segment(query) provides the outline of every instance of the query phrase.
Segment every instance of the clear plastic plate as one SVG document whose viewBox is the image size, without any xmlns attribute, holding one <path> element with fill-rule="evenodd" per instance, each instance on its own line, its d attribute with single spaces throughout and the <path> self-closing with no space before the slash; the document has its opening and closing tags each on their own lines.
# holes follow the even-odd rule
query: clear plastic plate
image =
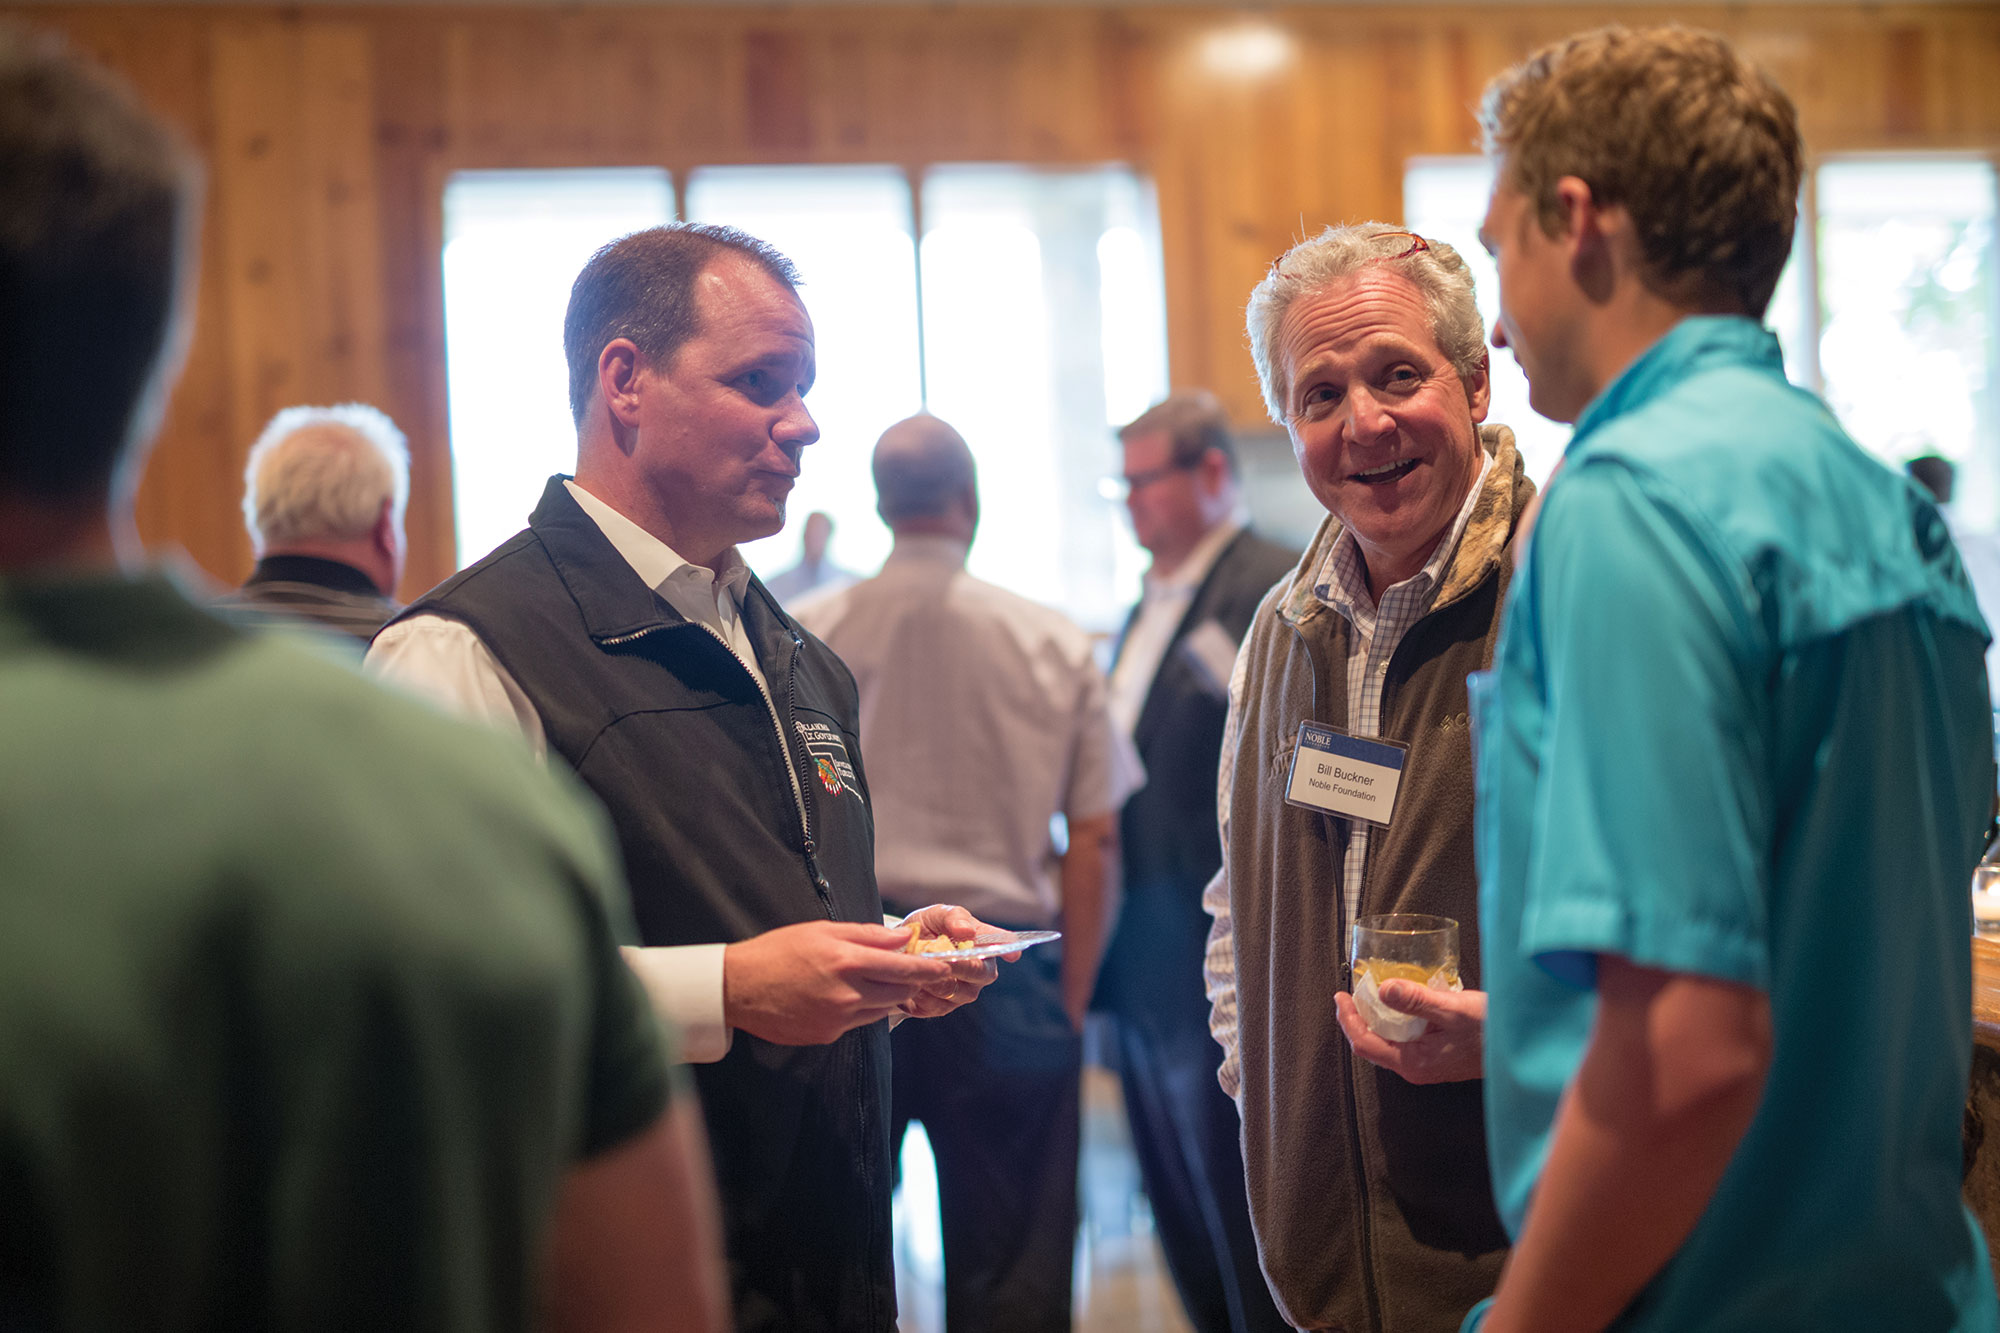
<svg viewBox="0 0 2000 1333">
<path fill-rule="evenodd" d="M 982 933 L 974 937 L 974 947 L 967 949 L 954 949 L 949 952 L 941 951 L 926 955 L 953 960 L 976 960 L 1003 955 L 1062 938 L 1060 931 L 1043 930 L 1039 931 L 1013 932 L 998 931 Z"/>
</svg>

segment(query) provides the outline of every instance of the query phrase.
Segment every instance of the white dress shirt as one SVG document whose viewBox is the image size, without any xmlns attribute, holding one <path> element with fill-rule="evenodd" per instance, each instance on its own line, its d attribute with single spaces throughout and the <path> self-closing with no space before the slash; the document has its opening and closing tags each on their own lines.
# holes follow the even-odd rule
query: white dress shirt
<svg viewBox="0 0 2000 1333">
<path fill-rule="evenodd" d="M 1379 733 L 1383 678 L 1397 645 L 1426 614 L 1469 521 L 1494 461 L 1492 452 L 1482 451 L 1483 463 L 1451 526 L 1423 568 L 1414 576 L 1383 591 L 1379 601 L 1369 596 L 1360 550 L 1351 531 L 1341 531 L 1314 577 L 1313 595 L 1347 619 L 1352 626 L 1345 678 L 1348 732 L 1373 737 Z M 1229 687 L 1230 704 L 1218 774 L 1218 815 L 1225 856 L 1223 866 L 1202 893 L 1202 906 L 1214 917 L 1204 962 L 1206 988 L 1211 1004 L 1210 1033 L 1224 1050 L 1218 1078 L 1228 1094 L 1237 1097 L 1242 1073 L 1236 1037 L 1236 993 L 1227 855 L 1238 728 L 1246 679 L 1247 654 L 1239 656 Z M 1370 826 L 1354 820 L 1343 865 L 1343 918 L 1351 924 L 1358 913 Z"/>
<path fill-rule="evenodd" d="M 424 613 L 393 625 L 376 638 L 365 660 L 365 670 L 435 701 L 447 710 L 523 734 L 539 758 L 546 759 L 546 734 L 538 713 L 522 689 L 472 629 L 460 620 Z M 564 483 L 571 495 L 635 572 L 681 616 L 712 631 L 744 664 L 769 699 L 768 684 L 741 619 L 741 602 L 750 574 L 734 547 L 726 552 L 719 571 L 690 564 L 666 544 L 570 480 Z M 626 958 L 645 985 L 660 1018 L 678 1032 L 681 1058 L 691 1062 L 713 1062 L 727 1053 L 733 1036 L 723 1017 L 723 943 L 672 947 L 626 948 Z"/>
<path fill-rule="evenodd" d="M 879 576 L 800 604 L 794 616 L 842 657 L 856 677 L 861 700 L 861 739 L 876 827 L 876 873 L 886 905 L 906 910 L 940 900 L 960 903 L 982 919 L 1024 928 L 1054 925 L 1061 908 L 1051 816 L 1080 820 L 1114 812 L 1141 783 L 1143 770 L 1129 740 L 1109 719 L 1105 682 L 1086 634 L 1061 614 L 965 573 L 966 544 L 940 535 L 899 536 Z"/>
<path fill-rule="evenodd" d="M 1112 718 L 1127 735 L 1133 733 L 1161 664 L 1199 589 L 1230 542 L 1245 528 L 1241 515 L 1234 515 L 1206 533 L 1171 575 L 1146 574 L 1139 607 L 1124 636 L 1109 679 Z"/>
</svg>

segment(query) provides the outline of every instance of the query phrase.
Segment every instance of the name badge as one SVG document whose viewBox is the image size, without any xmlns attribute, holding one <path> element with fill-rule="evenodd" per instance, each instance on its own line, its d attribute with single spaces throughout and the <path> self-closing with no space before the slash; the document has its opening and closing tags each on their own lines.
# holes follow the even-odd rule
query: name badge
<svg viewBox="0 0 2000 1333">
<path fill-rule="evenodd" d="M 1407 746 L 1387 741 L 1351 736 L 1312 722 L 1301 723 L 1285 799 L 1288 804 L 1381 826 L 1390 824 L 1407 756 Z"/>
</svg>

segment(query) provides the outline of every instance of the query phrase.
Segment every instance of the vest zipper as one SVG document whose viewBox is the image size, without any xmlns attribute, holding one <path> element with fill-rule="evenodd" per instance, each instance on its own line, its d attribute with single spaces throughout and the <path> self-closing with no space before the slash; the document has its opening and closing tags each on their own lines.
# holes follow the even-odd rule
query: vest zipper
<svg viewBox="0 0 2000 1333">
<path fill-rule="evenodd" d="M 799 818 L 806 869 L 828 919 L 835 916 L 831 897 L 831 886 L 818 867 L 810 814 L 798 773 L 797 760 L 769 688 L 719 632 L 703 622 L 687 621 L 685 625 L 703 630 L 719 644 L 742 668 L 759 690 L 779 741 Z M 788 668 L 788 703 L 795 711 L 797 662 L 803 642 L 794 632 L 791 637 L 794 650 Z M 663 629 L 678 628 L 672 625 L 655 625 L 625 635 L 610 637 L 600 641 L 607 646 L 619 646 L 630 643 Z"/>
<path fill-rule="evenodd" d="M 831 886 L 818 865 L 810 811 L 799 776 L 798 761 L 769 688 L 717 630 L 701 622 L 689 622 L 708 632 L 743 669 L 758 688 L 774 726 L 786 766 L 800 820 L 805 867 L 828 919 L 836 919 Z M 862 1085 L 865 1071 L 858 1042 L 842 1042 L 847 1048 L 848 1077 L 853 1090 L 856 1122 L 866 1132 L 873 1128 L 868 1114 L 870 1102 Z M 796 713 L 797 673 L 804 642 L 795 631 L 789 631 L 793 651 L 787 664 L 787 709 Z M 863 1280 L 871 1326 L 879 1320 L 879 1293 L 872 1278 Z M 628 643 L 667 626 L 657 626 L 602 641 L 609 646 Z M 879 1256 L 887 1240 L 871 1225 L 870 1251 Z M 869 1163 L 864 1153 L 861 1164 L 865 1174 Z M 863 1182 L 872 1187 L 872 1179 Z"/>
<path fill-rule="evenodd" d="M 797 775 L 798 766 L 781 721 L 778 728 L 780 741 L 784 744 L 789 768 L 793 774 L 793 788 L 800 812 L 806 868 L 829 919 L 835 916 L 832 900 L 832 887 L 823 874 L 816 859 L 816 843 L 813 836 L 808 805 Z M 787 681 L 788 712 L 796 713 L 797 669 L 804 642 L 795 631 L 789 631 L 793 651 L 788 662 Z M 774 701 L 766 690 L 765 696 L 775 720 L 777 715 Z"/>
</svg>

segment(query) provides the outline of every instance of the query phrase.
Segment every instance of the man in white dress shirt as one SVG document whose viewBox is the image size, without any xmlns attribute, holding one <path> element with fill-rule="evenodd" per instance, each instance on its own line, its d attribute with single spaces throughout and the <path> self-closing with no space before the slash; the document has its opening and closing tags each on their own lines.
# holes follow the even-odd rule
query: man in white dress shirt
<svg viewBox="0 0 2000 1333">
<path fill-rule="evenodd" d="M 815 378 L 813 331 L 787 258 L 731 228 L 676 224 L 630 235 L 599 250 L 576 280 L 563 329 L 579 452 L 575 478 L 552 478 L 527 529 L 417 602 L 375 640 L 369 665 L 459 711 L 520 730 L 540 754 L 560 756 L 604 801 L 620 837 L 644 948 L 627 955 L 681 1035 L 699 1087 L 719 1175 L 738 1329 L 886 1330 L 895 1318 L 889 1241 L 888 1022 L 890 1015 L 938 1016 L 969 1000 L 994 977 L 993 965 L 903 955 L 907 934 L 884 927 L 874 875 L 873 827 L 852 678 L 830 651 L 798 629 L 746 568 L 735 544 L 779 531 L 803 451 L 819 434 L 802 400 Z M 982 926 L 964 910 L 933 906 L 915 916 L 925 933 L 970 936 Z"/>
<path fill-rule="evenodd" d="M 895 534 L 894 549 L 878 576 L 804 603 L 797 616 L 848 662 L 860 690 L 862 746 L 870 758 L 879 883 L 892 911 L 942 899 L 963 903 L 982 917 L 1019 929 L 1061 928 L 1066 938 L 1028 953 L 974 1007 L 937 1022 L 904 1025 L 894 1036 L 894 1122 L 922 1121 L 937 1158 L 944 1242 L 947 1324 L 952 1333 L 1068 1329 L 1077 1202 L 1081 1030 L 1110 916 L 1117 810 L 1139 779 L 1138 759 L 1108 714 L 1105 685 L 1086 634 L 1061 614 L 968 574 L 964 564 L 980 518 L 974 459 L 959 433 L 935 417 L 917 416 L 888 428 L 873 454 L 879 513 Z M 1059 853 L 1050 830 L 1056 814 L 1068 822 L 1067 848 Z"/>
</svg>

